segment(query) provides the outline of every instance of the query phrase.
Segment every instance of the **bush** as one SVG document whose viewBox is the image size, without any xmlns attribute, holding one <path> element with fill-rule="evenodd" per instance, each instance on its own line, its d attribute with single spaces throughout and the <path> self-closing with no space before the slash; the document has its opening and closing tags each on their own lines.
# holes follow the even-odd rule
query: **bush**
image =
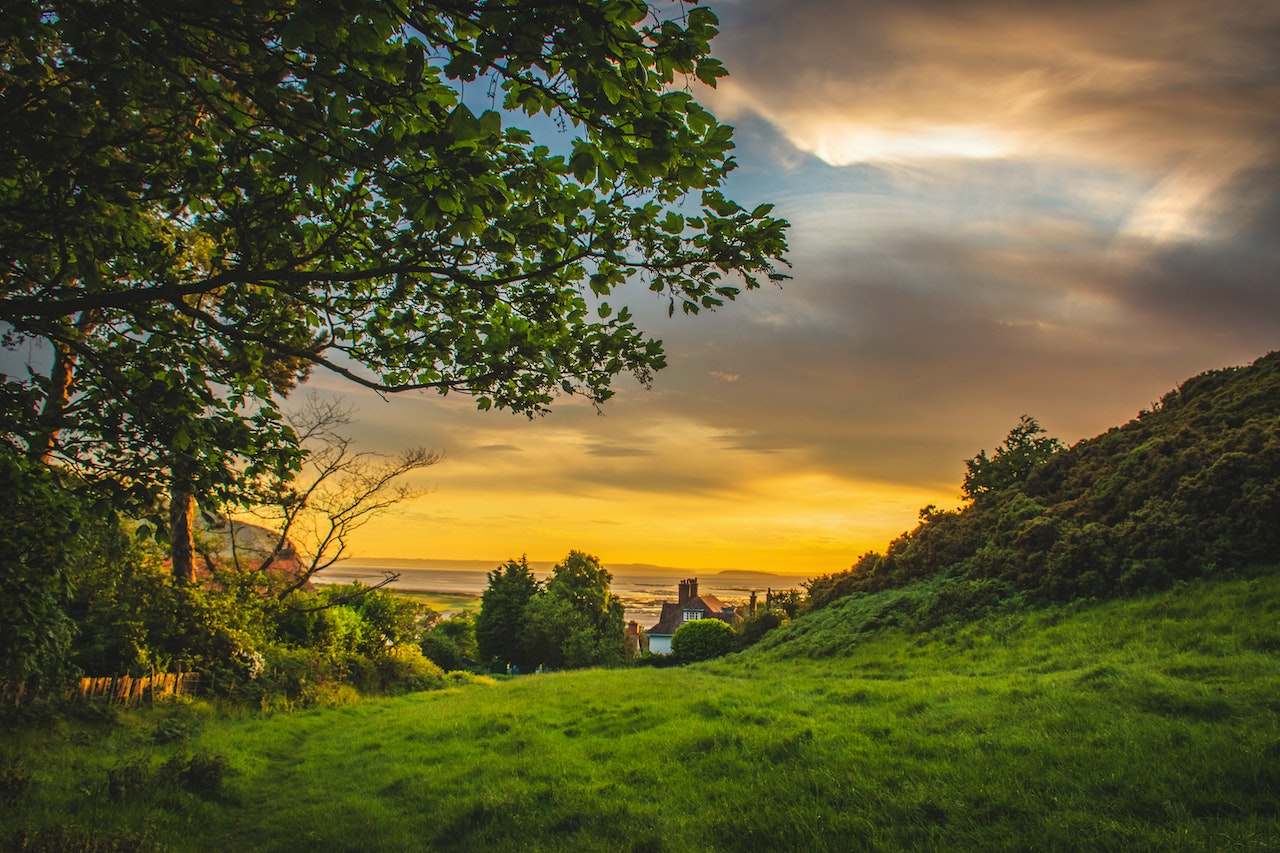
<svg viewBox="0 0 1280 853">
<path fill-rule="evenodd" d="M 439 620 L 424 634 L 420 642 L 420 646 L 425 656 L 446 671 L 466 669 L 474 666 L 478 653 L 475 632 L 475 620 L 469 612 L 464 611 L 449 618 Z"/>
<path fill-rule="evenodd" d="M 39 463 L 30 462 L 7 445 L 0 443 L 0 481 L 6 485 L 0 491 L 0 649 L 0 684 L 16 692 L 24 687 L 30 694 L 57 693 L 70 677 L 66 654 L 71 645 L 73 626 L 64 609 L 69 580 L 68 569 L 73 560 L 85 507 L 66 488 L 55 473 Z"/>
<path fill-rule="evenodd" d="M 672 637 L 671 645 L 673 656 L 683 662 L 703 661 L 722 656 L 733 650 L 734 642 L 734 634 L 732 628 L 726 623 L 716 619 L 700 619 L 687 622 L 680 626 Z"/>
<path fill-rule="evenodd" d="M 390 693 L 412 692 L 437 689 L 445 686 L 444 670 L 424 656 L 420 648 L 415 645 L 406 644 L 392 648 L 389 654 L 379 657 L 378 661 L 381 680 L 381 689 Z"/>
<path fill-rule="evenodd" d="M 782 609 L 766 609 L 753 616 L 746 618 L 741 625 L 738 644 L 740 648 L 745 648 L 755 644 L 768 632 L 787 624 L 790 620 L 786 611 Z"/>
</svg>

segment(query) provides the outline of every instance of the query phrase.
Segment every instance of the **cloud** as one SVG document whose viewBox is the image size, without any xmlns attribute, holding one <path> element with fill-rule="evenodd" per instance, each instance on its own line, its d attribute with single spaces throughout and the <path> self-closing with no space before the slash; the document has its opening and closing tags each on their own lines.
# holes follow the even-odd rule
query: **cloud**
<svg viewBox="0 0 1280 853">
<path fill-rule="evenodd" d="M 836 0 L 798 0 L 781 9 L 766 0 L 734 4 L 724 13 L 724 33 L 716 43 L 732 74 L 723 84 L 727 101 L 798 121 L 786 131 L 813 145 L 826 127 L 860 128 L 888 136 L 916 129 L 969 129 L 961 141 L 985 130 L 1026 147 L 1045 141 L 1098 138 L 1119 132 L 1118 151 L 1137 141 L 1159 143 L 1161 152 L 1201 148 L 1204 140 L 1234 139 L 1241 128 L 1254 127 L 1254 115 L 1274 92 L 1273 59 L 1280 23 L 1280 10 L 1244 0 L 1204 4 L 1196 0 L 1135 2 L 922 2 L 918 0 L 890 4 Z M 1153 151 L 1130 152 L 1146 163 Z"/>
<path fill-rule="evenodd" d="M 920 0 L 889 4 L 838 0 L 800 0 L 783 8 L 764 0 L 726 6 L 723 34 L 716 44 L 732 73 L 710 103 L 730 117 L 753 113 L 767 119 L 797 148 L 836 166 L 864 162 L 894 166 L 994 158 L 1071 160 L 1142 176 L 1150 186 L 1127 226 L 1152 240 L 1196 234 L 1229 202 L 1220 197 L 1243 172 L 1276 162 L 1280 96 L 1274 58 L 1280 51 L 1280 6 L 1236 0 L 1207 4 L 1192 0 L 1133 2 L 928 2 Z"/>
<path fill-rule="evenodd" d="M 611 443 L 587 442 L 586 451 L 588 456 L 614 458 L 643 457 L 654 456 L 654 450 Z"/>
</svg>

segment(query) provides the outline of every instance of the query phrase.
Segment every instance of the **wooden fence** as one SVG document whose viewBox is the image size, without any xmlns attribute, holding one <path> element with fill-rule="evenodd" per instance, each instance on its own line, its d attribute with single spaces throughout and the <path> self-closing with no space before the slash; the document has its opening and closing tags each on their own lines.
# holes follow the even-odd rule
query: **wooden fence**
<svg viewBox="0 0 1280 853">
<path fill-rule="evenodd" d="M 176 673 L 162 673 L 136 678 L 130 676 L 81 678 L 78 685 L 67 692 L 67 698 L 104 698 L 111 702 L 132 707 L 148 700 L 153 701 L 179 695 L 194 695 L 200 686 L 200 674 L 196 672 L 180 672 Z M 18 706 L 24 704 L 26 697 L 25 683 L 20 685 L 0 684 L 0 704 Z"/>
<path fill-rule="evenodd" d="M 77 693 L 80 698 L 106 698 L 115 703 L 134 707 L 144 700 L 155 700 L 177 695 L 193 695 L 199 687 L 200 674 L 196 672 L 181 673 L 165 673 L 137 678 L 127 676 L 96 678 L 81 678 Z"/>
</svg>

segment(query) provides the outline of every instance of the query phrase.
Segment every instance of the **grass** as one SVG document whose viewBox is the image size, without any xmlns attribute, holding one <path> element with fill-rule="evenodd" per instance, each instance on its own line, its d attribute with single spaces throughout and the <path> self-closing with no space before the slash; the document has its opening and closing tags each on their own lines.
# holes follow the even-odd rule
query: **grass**
<svg viewBox="0 0 1280 853">
<path fill-rule="evenodd" d="M 786 642 L 696 667 L 549 674 L 287 714 L 262 715 L 181 703 L 127 714 L 91 706 L 82 716 L 6 727 L 0 742 L 0 842 L 25 838 L 26 849 L 439 850 L 1224 850 L 1280 850 L 1280 574 L 1188 584 L 1165 594 L 1095 605 L 995 615 L 967 626 L 913 636 L 891 628 L 867 634 L 846 632 L 836 606 L 796 622 Z"/>
<path fill-rule="evenodd" d="M 395 594 L 409 598 L 432 609 L 438 613 L 451 613 L 466 610 L 475 612 L 479 610 L 481 598 L 479 594 L 410 590 L 406 590 L 395 588 Z"/>
</svg>

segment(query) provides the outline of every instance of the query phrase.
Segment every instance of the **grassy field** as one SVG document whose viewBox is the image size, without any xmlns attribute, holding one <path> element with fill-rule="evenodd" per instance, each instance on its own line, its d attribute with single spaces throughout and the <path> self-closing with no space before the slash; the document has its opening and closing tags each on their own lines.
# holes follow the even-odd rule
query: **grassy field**
<svg viewBox="0 0 1280 853">
<path fill-rule="evenodd" d="M 792 642 L 686 669 L 589 671 L 470 683 L 431 693 L 277 715 L 234 713 L 197 702 L 124 713 L 93 707 L 58 720 L 7 723 L 0 740 L 0 840 L 20 849 L 345 850 L 1280 850 L 1280 573 L 1199 583 L 1140 599 L 1000 616 L 965 627 L 912 637 L 890 630 L 856 639 L 843 635 L 834 609 L 800 620 Z"/>
<path fill-rule="evenodd" d="M 479 594 L 410 590 L 396 589 L 392 590 L 398 595 L 405 596 L 425 605 L 438 613 L 450 613 L 465 610 L 478 611 L 481 603 L 481 598 Z"/>
</svg>

